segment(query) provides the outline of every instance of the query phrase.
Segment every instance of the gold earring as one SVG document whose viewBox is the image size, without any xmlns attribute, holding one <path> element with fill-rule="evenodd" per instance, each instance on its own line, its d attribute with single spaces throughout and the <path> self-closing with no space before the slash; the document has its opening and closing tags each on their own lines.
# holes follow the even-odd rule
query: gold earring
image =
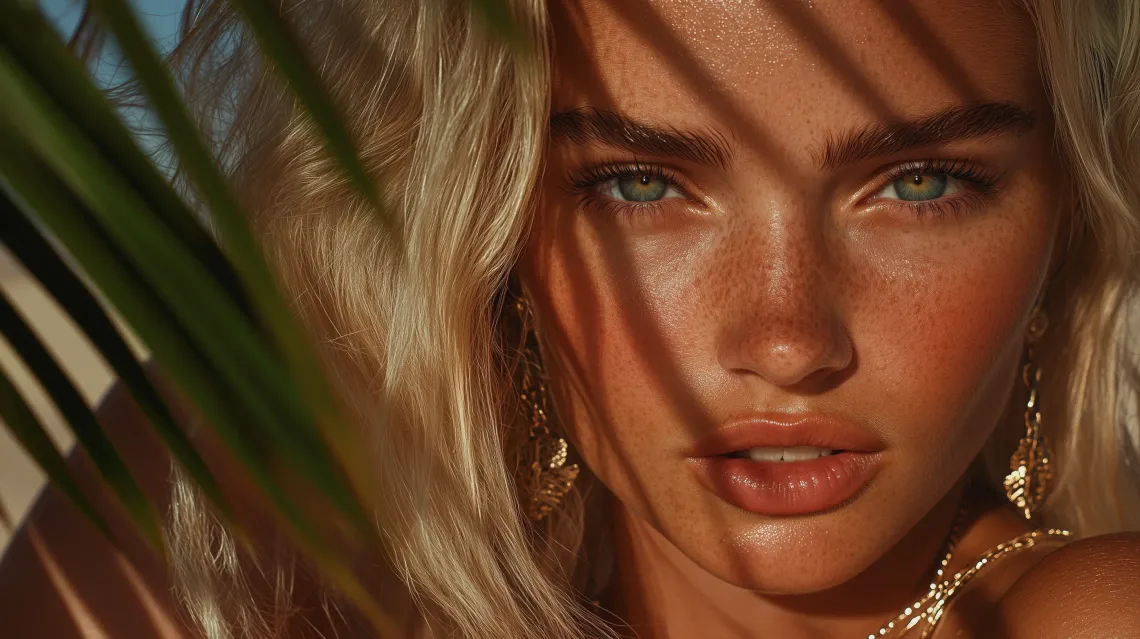
<svg viewBox="0 0 1140 639">
<path fill-rule="evenodd" d="M 1041 418 L 1038 387 L 1041 377 L 1041 370 L 1033 360 L 1033 345 L 1037 343 L 1047 328 L 1047 317 L 1039 306 L 1031 320 L 1027 333 L 1027 349 L 1026 362 L 1023 369 L 1023 379 L 1029 393 L 1025 415 L 1026 431 L 1010 461 L 1010 472 L 1004 480 L 1007 498 L 1029 519 L 1046 499 L 1053 480 L 1052 454 L 1045 436 L 1041 431 Z"/>
<path fill-rule="evenodd" d="M 571 490 L 580 470 L 577 464 L 567 465 L 569 446 L 565 438 L 555 434 L 550 425 L 546 382 L 539 355 L 537 333 L 533 327 L 533 316 L 525 298 L 519 297 L 514 304 L 522 329 L 522 358 L 519 384 L 520 398 L 528 409 L 528 439 L 524 454 L 523 476 L 520 485 L 529 498 L 526 510 L 528 517 L 534 521 L 541 521 L 559 506 L 562 500 Z"/>
</svg>

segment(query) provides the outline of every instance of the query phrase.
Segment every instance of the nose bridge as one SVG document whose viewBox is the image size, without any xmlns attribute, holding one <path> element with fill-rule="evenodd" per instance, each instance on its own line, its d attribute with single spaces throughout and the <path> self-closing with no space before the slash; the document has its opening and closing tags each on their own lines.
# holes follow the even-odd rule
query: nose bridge
<svg viewBox="0 0 1140 639">
<path fill-rule="evenodd" d="M 735 283 L 739 302 L 731 312 L 721 355 L 723 366 L 734 371 L 756 374 L 779 386 L 793 385 L 819 372 L 845 369 L 852 357 L 851 348 L 835 297 L 835 261 L 831 257 L 825 218 L 802 203 L 804 198 L 789 198 L 743 216 L 750 230 L 739 235 L 751 246 L 738 246 L 733 253 L 743 257 Z"/>
<path fill-rule="evenodd" d="M 817 310 L 820 287 L 822 283 L 825 254 L 822 245 L 824 241 L 822 230 L 810 217 L 793 205 L 773 206 L 763 216 L 763 225 L 754 282 L 752 283 L 763 300 L 767 315 L 791 319 L 814 314 Z"/>
</svg>

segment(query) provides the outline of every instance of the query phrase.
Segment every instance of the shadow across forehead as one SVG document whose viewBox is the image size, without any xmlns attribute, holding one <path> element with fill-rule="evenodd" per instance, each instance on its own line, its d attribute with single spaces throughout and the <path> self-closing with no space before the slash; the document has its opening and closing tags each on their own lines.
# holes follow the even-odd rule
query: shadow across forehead
<svg viewBox="0 0 1140 639">
<path fill-rule="evenodd" d="M 553 0 L 551 7 L 554 28 L 555 114 L 551 121 L 551 139 L 557 145 L 593 143 L 658 157 L 670 157 L 723 167 L 726 151 L 755 157 L 791 182 L 811 179 L 809 163 L 828 170 L 862 159 L 993 134 L 1022 133 L 1033 127 L 1033 114 L 1048 109 L 1037 77 L 1032 26 L 1023 12 L 997 11 L 988 0 L 911 0 L 904 9 L 872 0 L 823 0 L 810 9 L 788 0 L 747 0 L 726 4 L 715 0 Z M 701 25 L 761 10 L 764 23 L 721 32 Z M 961 18 L 989 17 L 985 24 L 965 31 L 937 19 L 951 3 Z M 728 67 L 752 70 L 729 81 L 722 74 Z M 791 44 L 774 52 L 768 49 L 783 41 Z"/>
</svg>

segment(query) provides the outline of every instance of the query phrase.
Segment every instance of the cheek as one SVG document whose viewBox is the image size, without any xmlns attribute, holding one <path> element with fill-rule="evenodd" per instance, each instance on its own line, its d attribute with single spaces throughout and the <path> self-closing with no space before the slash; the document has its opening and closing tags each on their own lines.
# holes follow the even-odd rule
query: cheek
<svg viewBox="0 0 1140 639">
<path fill-rule="evenodd" d="M 692 364 L 693 341 L 700 330 L 710 330 L 709 323 L 692 318 L 691 281 L 693 251 L 668 250 L 651 242 L 632 241 L 618 229 L 578 216 L 564 225 L 549 224 L 540 231 L 539 249 L 529 252 L 532 291 L 545 326 L 544 357 L 557 404 L 558 418 L 573 440 L 576 451 L 617 492 L 635 476 L 653 471 L 652 459 L 672 452 L 662 439 L 677 423 L 694 428 L 712 420 L 702 406 L 703 398 L 694 390 L 701 368 Z M 635 473 L 632 467 L 645 465 Z"/>
<path fill-rule="evenodd" d="M 1043 214 L 1049 204 L 1035 201 L 1015 210 L 991 213 L 994 219 L 965 222 L 961 231 L 935 243 L 925 240 L 921 251 L 884 248 L 879 259 L 867 262 L 880 285 L 866 288 L 849 319 L 860 350 L 861 376 L 875 385 L 873 392 L 881 398 L 877 405 L 897 408 L 877 412 L 894 423 L 884 425 L 887 433 L 900 439 L 941 439 L 967 431 L 976 446 L 989 433 L 1004 407 L 1023 347 L 1023 327 L 1046 273 L 1054 227 Z"/>
</svg>

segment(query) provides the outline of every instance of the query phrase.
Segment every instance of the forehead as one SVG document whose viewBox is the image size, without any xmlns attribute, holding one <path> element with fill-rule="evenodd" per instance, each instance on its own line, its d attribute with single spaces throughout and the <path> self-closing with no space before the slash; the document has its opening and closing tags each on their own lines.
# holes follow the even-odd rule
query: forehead
<svg viewBox="0 0 1140 639">
<path fill-rule="evenodd" d="M 862 124 L 923 116 L 954 105 L 999 101 L 1019 103 L 1037 111 L 1044 99 L 1037 64 L 1035 35 L 1028 14 L 1010 0 L 551 0 L 554 41 L 554 111 L 590 106 L 619 111 L 641 121 L 679 126 L 714 126 L 728 133 L 782 147 L 799 145 L 834 130 Z"/>
</svg>

